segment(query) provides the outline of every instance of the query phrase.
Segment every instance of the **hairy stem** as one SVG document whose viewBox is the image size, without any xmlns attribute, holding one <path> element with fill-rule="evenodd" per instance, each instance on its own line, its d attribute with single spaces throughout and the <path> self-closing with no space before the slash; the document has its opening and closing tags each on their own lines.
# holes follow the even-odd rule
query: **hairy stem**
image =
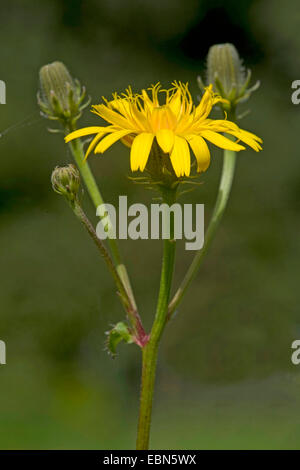
<svg viewBox="0 0 300 470">
<path fill-rule="evenodd" d="M 168 312 L 168 319 L 170 319 L 174 311 L 175 311 L 182 300 L 189 286 L 195 277 L 202 262 L 209 248 L 221 221 L 227 204 L 231 189 L 235 170 L 236 158 L 236 153 L 229 150 L 224 150 L 223 166 L 216 203 L 205 236 L 205 240 L 203 248 L 197 252 L 180 286 L 169 305 Z"/>
<path fill-rule="evenodd" d="M 93 175 L 88 163 L 89 162 L 84 161 L 84 153 L 82 141 L 79 138 L 69 143 L 72 154 L 86 186 L 89 194 L 96 208 L 100 205 L 104 203 L 103 199 Z M 118 240 L 109 238 L 108 241 L 117 271 L 124 285 L 133 306 L 137 311 L 137 308 L 134 296 L 126 268 L 122 260 L 117 241 Z M 67 130 L 67 133 L 76 130 L 73 127 Z"/>
<path fill-rule="evenodd" d="M 115 282 L 122 303 L 133 326 L 135 337 L 140 346 L 146 341 L 147 337 L 144 330 L 137 310 L 124 285 L 117 270 L 116 269 L 108 251 L 102 241 L 98 238 L 94 228 L 78 202 L 76 200 L 71 206 L 76 216 L 84 226 L 104 260 Z"/>
<path fill-rule="evenodd" d="M 138 451 L 148 449 L 150 432 L 152 406 L 155 380 L 158 348 L 161 337 L 166 323 L 166 319 L 174 266 L 176 244 L 174 238 L 174 214 L 171 214 L 171 218 L 170 223 L 171 227 L 170 234 L 170 239 L 164 240 L 163 258 L 159 293 L 156 313 L 151 332 L 149 341 L 143 349 L 142 366 L 142 374 L 140 400 L 140 407 L 136 447 Z"/>
</svg>

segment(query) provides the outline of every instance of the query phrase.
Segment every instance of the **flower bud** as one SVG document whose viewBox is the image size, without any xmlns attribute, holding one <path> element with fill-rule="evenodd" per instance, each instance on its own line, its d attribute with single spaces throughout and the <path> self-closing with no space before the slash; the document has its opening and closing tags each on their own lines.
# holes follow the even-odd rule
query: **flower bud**
<svg viewBox="0 0 300 470">
<path fill-rule="evenodd" d="M 61 121 L 63 125 L 71 127 L 80 116 L 82 109 L 87 106 L 88 103 L 82 104 L 85 97 L 85 87 L 82 88 L 80 84 L 77 80 L 73 79 L 65 65 L 61 62 L 56 61 L 41 68 L 39 73 L 40 81 L 40 90 L 37 97 L 39 105 L 44 116 L 50 119 Z"/>
<path fill-rule="evenodd" d="M 80 177 L 79 172 L 75 166 L 71 164 L 64 167 L 57 167 L 53 170 L 51 178 L 52 186 L 54 191 L 59 194 L 67 198 L 70 202 L 74 202 L 77 198 L 78 193 L 80 185 Z"/>
<path fill-rule="evenodd" d="M 218 104 L 226 111 L 234 110 L 237 104 L 248 100 L 252 92 L 259 87 L 260 83 L 258 81 L 253 87 L 248 88 L 251 77 L 251 71 L 245 69 L 242 61 L 239 56 L 238 52 L 234 45 L 227 43 L 214 45 L 210 47 L 207 57 L 206 76 L 206 84 L 205 86 L 200 76 L 198 80 L 199 87 L 203 90 L 212 83 L 214 91 L 228 101 L 227 103 L 221 102 Z"/>
</svg>

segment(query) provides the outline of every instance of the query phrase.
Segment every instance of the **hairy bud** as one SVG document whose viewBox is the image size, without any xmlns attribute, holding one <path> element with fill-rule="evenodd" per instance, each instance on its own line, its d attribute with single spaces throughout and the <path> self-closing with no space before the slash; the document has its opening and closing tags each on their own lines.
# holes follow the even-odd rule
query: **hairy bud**
<svg viewBox="0 0 300 470">
<path fill-rule="evenodd" d="M 226 111 L 230 111 L 236 108 L 237 104 L 247 101 L 253 92 L 259 87 L 260 83 L 258 82 L 253 86 L 248 88 L 251 77 L 251 70 L 246 70 L 235 46 L 230 43 L 213 45 L 209 50 L 207 57 L 206 80 L 206 84 L 204 84 L 200 76 L 198 78 L 199 87 L 204 91 L 205 87 L 212 83 L 214 91 L 227 100 L 227 103 L 221 102 L 218 104 Z"/>
<path fill-rule="evenodd" d="M 64 196 L 70 202 L 74 202 L 77 198 L 80 186 L 80 177 L 79 173 L 77 169 L 74 165 L 70 164 L 64 167 L 57 167 L 53 170 L 51 178 L 52 186 L 54 191 L 59 194 Z"/>
<path fill-rule="evenodd" d="M 43 115 L 49 119 L 58 120 L 65 126 L 72 127 L 80 116 L 82 111 L 89 103 L 82 104 L 86 94 L 85 90 L 76 79 L 73 79 L 65 65 L 61 62 L 56 61 L 41 68 L 39 73 L 40 81 L 40 90 L 37 97 L 39 105 Z"/>
</svg>

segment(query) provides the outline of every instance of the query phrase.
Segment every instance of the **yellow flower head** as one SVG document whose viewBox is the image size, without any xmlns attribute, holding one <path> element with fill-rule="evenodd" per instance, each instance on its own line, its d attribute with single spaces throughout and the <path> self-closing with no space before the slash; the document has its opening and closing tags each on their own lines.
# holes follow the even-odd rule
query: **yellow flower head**
<svg viewBox="0 0 300 470">
<path fill-rule="evenodd" d="M 105 104 L 94 105 L 92 111 L 111 124 L 106 127 L 90 127 L 79 129 L 67 135 L 64 141 L 68 142 L 73 139 L 87 135 L 96 134 L 89 146 L 86 153 L 86 158 L 93 149 L 95 153 L 103 153 L 113 144 L 120 139 L 131 148 L 130 159 L 131 171 L 144 171 L 155 138 L 165 157 L 170 158 L 172 166 L 177 177 L 190 176 L 190 147 L 197 159 L 197 169 L 200 173 L 208 168 L 210 161 L 210 153 L 206 141 L 210 142 L 223 149 L 238 151 L 246 149 L 238 142 L 244 142 L 256 151 L 261 150 L 262 140 L 254 134 L 241 129 L 234 123 L 226 119 L 220 120 L 214 120 L 208 118 L 213 106 L 223 100 L 212 92 L 212 85 L 208 86 L 199 104 L 195 107 L 187 85 L 180 82 L 174 82 L 172 88 L 164 91 L 159 83 L 149 88 L 149 94 L 145 89 L 139 94 L 133 94 L 130 87 L 121 95 L 114 93 L 112 102 L 105 100 Z M 223 132 L 235 137 L 235 141 L 224 136 Z"/>
</svg>

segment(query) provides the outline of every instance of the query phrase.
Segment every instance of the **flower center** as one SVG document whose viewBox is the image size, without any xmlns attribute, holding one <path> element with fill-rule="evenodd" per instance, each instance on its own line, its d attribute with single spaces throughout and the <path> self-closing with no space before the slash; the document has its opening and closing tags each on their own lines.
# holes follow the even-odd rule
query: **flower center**
<svg viewBox="0 0 300 470">
<path fill-rule="evenodd" d="M 157 107 L 155 107 L 152 111 L 151 118 L 151 122 L 154 133 L 155 132 L 161 129 L 174 129 L 177 123 L 177 121 L 176 117 L 172 111 L 169 106 L 165 105 Z"/>
</svg>

